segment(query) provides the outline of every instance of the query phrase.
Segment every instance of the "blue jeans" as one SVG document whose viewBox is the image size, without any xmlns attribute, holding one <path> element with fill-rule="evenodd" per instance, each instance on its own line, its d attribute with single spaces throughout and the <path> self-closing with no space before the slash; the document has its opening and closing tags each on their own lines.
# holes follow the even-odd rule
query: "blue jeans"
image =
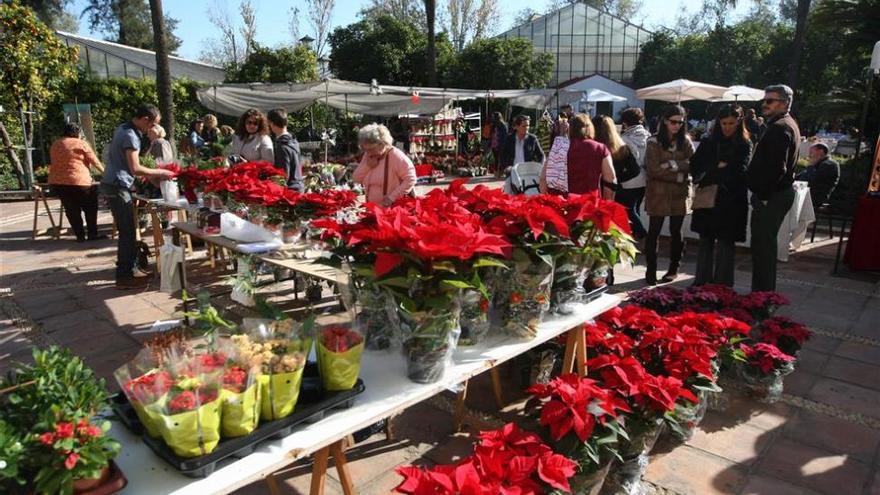
<svg viewBox="0 0 880 495">
<path fill-rule="evenodd" d="M 630 222 L 633 235 L 636 239 L 640 239 L 646 236 L 647 232 L 640 219 L 640 213 L 641 205 L 645 195 L 645 187 L 640 188 L 626 189 L 618 189 L 615 195 L 615 200 L 620 204 L 626 208 Z"/>
<path fill-rule="evenodd" d="M 129 190 L 119 186 L 100 183 L 100 193 L 107 198 L 117 229 L 117 237 L 118 243 L 116 277 L 116 281 L 132 278 L 137 259 L 136 237 L 133 200 Z"/>
</svg>

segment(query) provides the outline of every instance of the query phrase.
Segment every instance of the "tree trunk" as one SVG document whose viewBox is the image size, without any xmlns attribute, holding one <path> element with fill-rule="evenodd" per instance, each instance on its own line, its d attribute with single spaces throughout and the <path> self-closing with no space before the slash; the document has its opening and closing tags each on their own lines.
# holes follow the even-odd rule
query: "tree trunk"
<svg viewBox="0 0 880 495">
<path fill-rule="evenodd" d="M 165 24 L 162 4 L 162 0 L 150 0 L 150 4 L 157 67 L 157 77 L 156 81 L 159 104 L 168 141 L 174 144 L 174 125 L 172 83 L 170 72 L 168 56 L 167 39 L 165 32 Z"/>
<path fill-rule="evenodd" d="M 5 126 L 4 122 L 0 119 L 0 140 L 9 160 L 13 166 L 13 170 L 19 183 L 19 188 L 24 188 L 25 184 L 24 171 L 19 157 L 14 148 L 9 134 Z"/>
<path fill-rule="evenodd" d="M 811 0 L 798 0 L 797 11 L 796 28 L 792 48 L 791 64 L 788 71 L 788 84 L 794 92 L 797 92 L 803 51 L 804 47 L 808 16 L 810 8 Z M 795 99 L 796 104 L 799 99 Z"/>
<path fill-rule="evenodd" d="M 126 21 L 127 4 L 127 0 L 117 0 L 116 6 L 116 10 L 118 26 L 118 44 L 128 45 L 127 33 L 125 19 Z"/>
<path fill-rule="evenodd" d="M 436 0 L 424 0 L 427 24 L 428 36 L 427 55 L 427 78 L 428 86 L 433 87 L 437 87 L 436 58 L 436 45 L 435 32 L 436 10 Z"/>
</svg>

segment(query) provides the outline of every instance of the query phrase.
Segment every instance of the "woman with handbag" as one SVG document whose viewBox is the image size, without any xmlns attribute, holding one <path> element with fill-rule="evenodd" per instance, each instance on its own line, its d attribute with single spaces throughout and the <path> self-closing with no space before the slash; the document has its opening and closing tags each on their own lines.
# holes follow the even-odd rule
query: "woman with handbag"
<svg viewBox="0 0 880 495">
<path fill-rule="evenodd" d="M 735 243 L 745 241 L 748 215 L 747 177 L 746 172 L 751 156 L 752 148 L 749 134 L 741 107 L 734 105 L 724 105 L 717 115 L 711 135 L 703 140 L 691 160 L 691 170 L 696 184 L 693 205 L 694 212 L 690 230 L 700 235 L 696 273 L 694 282 L 695 286 L 713 283 L 732 287 L 734 283 L 734 267 Z"/>
<path fill-rule="evenodd" d="M 677 278 L 684 247 L 684 243 L 681 232 L 684 216 L 690 213 L 690 159 L 694 152 L 694 147 L 687 133 L 686 112 L 680 105 L 669 105 L 662 110 L 658 133 L 647 140 L 645 164 L 647 173 L 645 205 L 649 218 L 649 227 L 645 245 L 646 263 L 646 280 L 649 285 L 656 285 L 657 255 L 657 243 L 665 221 L 669 216 L 670 244 L 670 263 L 668 271 L 660 280 L 665 283 L 672 282 Z"/>
<path fill-rule="evenodd" d="M 382 206 L 389 206 L 403 196 L 412 195 L 417 179 L 416 173 L 413 163 L 405 153 L 392 145 L 393 141 L 390 132 L 384 125 L 376 124 L 370 124 L 361 128 L 358 134 L 358 146 L 363 152 L 363 157 L 353 174 L 354 181 L 364 185 L 366 200 Z"/>
<path fill-rule="evenodd" d="M 641 146 L 640 155 L 633 151 L 633 147 L 629 145 L 618 131 L 614 121 L 610 116 L 596 116 L 593 121 L 596 131 L 596 140 L 606 145 L 611 154 L 618 185 L 614 200 L 626 208 L 634 238 L 640 240 L 645 237 L 646 233 L 639 217 L 638 207 L 641 203 L 641 198 L 628 193 L 626 186 L 641 177 L 641 195 L 644 195 L 644 176 L 639 158 L 644 161 L 645 142 L 649 136 L 647 131 Z"/>
</svg>

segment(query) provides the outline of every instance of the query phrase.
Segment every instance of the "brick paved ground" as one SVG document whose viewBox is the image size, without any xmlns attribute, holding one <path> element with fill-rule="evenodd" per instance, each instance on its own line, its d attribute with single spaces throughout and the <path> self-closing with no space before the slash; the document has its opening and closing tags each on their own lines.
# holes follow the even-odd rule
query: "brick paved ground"
<svg viewBox="0 0 880 495">
<path fill-rule="evenodd" d="M 830 275 L 836 242 L 824 240 L 808 245 L 780 269 L 779 290 L 793 300 L 782 312 L 810 325 L 817 334 L 802 353 L 798 370 L 786 379 L 786 397 L 770 407 L 739 396 L 724 413 L 709 412 L 698 434 L 685 446 L 653 457 L 646 477 L 657 493 L 706 494 L 718 493 L 777 495 L 789 494 L 880 495 L 880 286 L 877 275 L 849 273 L 845 268 L 835 277 Z M 157 292 L 157 284 L 142 292 L 120 292 L 112 288 L 114 241 L 77 244 L 69 233 L 62 240 L 30 239 L 33 203 L 2 203 L 0 219 L 0 371 L 14 360 L 28 359 L 31 345 L 53 343 L 67 345 L 110 382 L 112 370 L 133 356 L 153 321 L 180 316 L 179 299 Z M 510 365 L 502 371 L 506 397 L 511 403 L 502 412 L 495 409 L 486 376 L 473 381 L 468 405 L 484 419 L 472 421 L 464 433 L 452 434 L 449 393 L 409 409 L 394 421 L 396 437 L 391 443 L 378 434 L 348 451 L 359 494 L 388 493 L 399 481 L 392 468 L 403 463 L 431 464 L 451 461 L 470 451 L 470 433 L 515 418 L 522 404 L 518 381 Z M 309 465 L 301 462 L 278 474 L 288 493 L 307 493 Z M 641 270 L 637 268 L 617 271 L 617 292 L 641 288 Z M 203 256 L 190 275 L 198 283 L 217 282 L 223 272 L 206 268 Z M 737 289 L 748 290 L 750 262 L 746 251 L 738 254 Z M 238 491 L 243 494 L 266 493 L 265 484 L 257 483 Z M 331 471 L 327 494 L 341 493 L 335 471 Z M 685 271 L 693 273 L 694 248 L 685 257 Z M 242 312 L 222 297 L 217 302 L 225 311 Z M 279 298 L 285 305 L 296 306 L 288 291 Z M 109 226 L 109 214 L 102 213 L 101 222 Z"/>
</svg>

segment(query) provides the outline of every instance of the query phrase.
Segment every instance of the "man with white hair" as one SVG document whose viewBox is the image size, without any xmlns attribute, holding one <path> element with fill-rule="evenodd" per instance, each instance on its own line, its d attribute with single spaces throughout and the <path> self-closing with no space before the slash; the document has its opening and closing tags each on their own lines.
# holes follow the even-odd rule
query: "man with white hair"
<svg viewBox="0 0 880 495">
<path fill-rule="evenodd" d="M 765 88 L 765 96 L 762 102 L 763 115 L 766 119 L 766 129 L 757 144 L 747 172 L 752 207 L 751 220 L 752 291 L 774 291 L 776 286 L 777 233 L 796 196 L 792 187 L 801 138 L 798 124 L 789 113 L 793 98 L 793 90 L 785 85 L 773 85 Z"/>
</svg>

